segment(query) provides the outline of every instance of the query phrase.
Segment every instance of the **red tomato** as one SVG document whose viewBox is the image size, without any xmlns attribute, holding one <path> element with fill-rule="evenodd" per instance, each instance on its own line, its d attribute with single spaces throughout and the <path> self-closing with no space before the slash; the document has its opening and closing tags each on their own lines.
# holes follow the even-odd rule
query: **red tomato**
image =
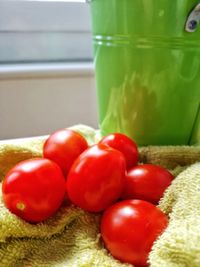
<svg viewBox="0 0 200 267">
<path fill-rule="evenodd" d="M 151 249 L 154 242 L 158 237 L 164 230 L 168 224 L 168 220 L 165 214 L 158 208 L 152 204 L 148 202 L 140 200 L 125 200 L 115 204 L 107 209 L 104 213 L 102 217 L 101 224 L 101 235 L 106 247 L 115 258 L 120 260 L 134 265 L 135 266 L 147 266 L 148 255 Z"/>
<path fill-rule="evenodd" d="M 23 161 L 18 164 L 11 169 L 6 176 L 3 182 L 2 188 L 3 198 L 6 207 L 13 213 L 25 220 L 29 222 L 37 223 L 46 219 L 55 213 L 61 205 L 65 195 L 65 180 L 61 170 L 59 166 L 55 163 L 47 159 L 38 158 Z"/>
<path fill-rule="evenodd" d="M 91 147 L 85 151 L 77 158 L 69 172 L 66 183 L 68 196 L 71 201 L 76 205 L 87 211 L 92 212 L 98 212 L 103 210 L 115 202 L 120 196 L 122 192 L 124 182 L 125 170 L 125 161 L 124 157 L 121 152 L 107 146 L 102 145 L 98 144 Z"/>
<path fill-rule="evenodd" d="M 157 204 L 160 199 L 163 195 L 165 190 L 171 183 L 173 179 L 173 176 L 169 171 L 162 167 L 150 164 L 142 164 L 144 165 L 140 165 L 136 166 L 129 170 L 125 178 L 125 183 L 124 190 L 122 194 L 122 198 L 125 199 L 129 199 L 131 198 L 144 200 L 154 203 L 152 204 Z"/>
<path fill-rule="evenodd" d="M 78 133 L 72 130 L 68 129 L 65 129 L 57 131 L 56 132 L 49 136 L 49 137 L 46 141 L 43 148 L 43 153 L 44 157 L 49 159 L 55 162 L 60 166 L 63 171 L 64 175 L 68 175 L 67 174 L 74 161 L 84 150 L 88 148 L 88 146 L 87 142 L 83 136 L 82 136 Z"/>
<path fill-rule="evenodd" d="M 139 154 L 138 151 L 137 146 L 135 142 L 125 135 L 120 133 L 114 133 L 106 136 L 100 141 L 100 144 L 108 145 L 109 146 L 120 151 L 124 155 L 126 162 L 126 168 L 129 169 L 138 163 Z"/>
</svg>

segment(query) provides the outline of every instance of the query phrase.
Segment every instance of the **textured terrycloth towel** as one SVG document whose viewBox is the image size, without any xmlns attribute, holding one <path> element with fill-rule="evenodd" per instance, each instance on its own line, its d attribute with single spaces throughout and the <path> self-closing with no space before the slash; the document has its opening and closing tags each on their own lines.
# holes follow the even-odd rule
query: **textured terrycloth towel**
<svg viewBox="0 0 200 267">
<path fill-rule="evenodd" d="M 55 216 L 42 223 L 35 225 L 29 224 L 12 214 L 6 209 L 1 200 L 0 205 L 0 267 L 92 267 L 108 267 L 131 266 L 127 264 L 123 264 L 112 258 L 104 248 L 99 235 L 99 215 L 89 214 L 76 207 L 65 204 L 62 206 Z M 150 266 L 155 267 L 200 267 L 200 162 L 200 147 L 148 147 L 140 149 L 141 162 L 158 164 L 167 168 L 173 172 L 176 177 L 172 184 L 166 192 L 163 199 L 159 203 L 160 208 L 169 215 L 170 221 L 166 230 L 155 243 L 150 254 Z M 9 169 L 18 162 L 25 159 L 41 156 L 42 145 L 45 138 L 25 139 L 13 142 L 0 142 L 0 179 L 2 180 Z M 74 128 L 86 136 L 90 144 L 95 143 L 99 137 L 98 133 L 89 127 L 79 126 Z"/>
</svg>

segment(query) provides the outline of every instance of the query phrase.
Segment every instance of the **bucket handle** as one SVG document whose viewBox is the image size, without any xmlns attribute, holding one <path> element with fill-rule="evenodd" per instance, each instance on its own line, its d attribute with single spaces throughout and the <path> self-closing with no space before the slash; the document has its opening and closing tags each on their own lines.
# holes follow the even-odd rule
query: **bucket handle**
<svg viewBox="0 0 200 267">
<path fill-rule="evenodd" d="M 200 21 L 200 3 L 198 3 L 192 10 L 189 15 L 186 22 L 185 29 L 186 31 L 191 33 L 196 31 L 199 25 Z"/>
</svg>

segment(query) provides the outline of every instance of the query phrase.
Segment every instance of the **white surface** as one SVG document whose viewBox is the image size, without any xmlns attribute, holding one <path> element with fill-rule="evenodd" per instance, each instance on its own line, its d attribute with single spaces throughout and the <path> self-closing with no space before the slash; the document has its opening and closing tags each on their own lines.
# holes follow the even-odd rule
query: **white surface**
<svg viewBox="0 0 200 267">
<path fill-rule="evenodd" d="M 0 65 L 0 80 L 7 79 L 35 78 L 60 77 L 93 77 L 94 75 L 94 68 L 92 63 L 62 63 L 40 64 L 34 63 L 36 64 L 32 64 L 28 63 L 30 64 L 12 64 Z"/>
<path fill-rule="evenodd" d="M 43 68 L 42 75 L 40 71 L 33 70 L 32 75 L 30 69 L 28 74 L 22 71 L 22 65 L 20 71 L 12 73 L 0 72 L 0 140 L 4 139 L 15 138 L 44 135 L 49 134 L 58 129 L 81 123 L 97 128 L 96 96 L 94 74 L 92 67 L 87 65 L 82 65 L 82 73 L 79 65 L 73 65 L 74 71 L 70 68 L 61 68 L 59 73 L 59 67 L 49 70 L 47 67 L 46 71 L 42 64 L 39 68 Z"/>
</svg>

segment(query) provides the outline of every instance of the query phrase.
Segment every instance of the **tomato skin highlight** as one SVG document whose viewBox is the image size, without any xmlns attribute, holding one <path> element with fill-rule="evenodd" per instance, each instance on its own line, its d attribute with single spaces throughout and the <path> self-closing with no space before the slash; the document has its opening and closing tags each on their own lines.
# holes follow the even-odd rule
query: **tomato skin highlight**
<svg viewBox="0 0 200 267">
<path fill-rule="evenodd" d="M 113 256 L 120 261 L 125 262 L 132 264 L 137 267 L 144 267 L 148 266 L 147 262 L 148 256 L 154 242 L 167 226 L 168 222 L 167 216 L 158 208 L 152 204 L 148 202 L 141 200 L 125 200 L 115 204 L 104 211 L 101 221 L 100 229 L 102 238 L 106 247 Z"/>
<path fill-rule="evenodd" d="M 85 138 L 80 134 L 72 130 L 68 129 L 61 129 L 51 134 L 45 142 L 43 148 L 43 154 L 44 158 L 47 158 L 55 162 L 60 166 L 63 171 L 64 175 L 66 176 L 73 163 L 78 156 L 86 149 L 88 148 L 88 144 Z"/>
<path fill-rule="evenodd" d="M 103 210 L 115 202 L 120 196 L 122 192 L 124 183 L 125 171 L 125 161 L 124 157 L 122 153 L 114 149 L 104 145 L 97 144 L 91 147 L 85 151 L 77 158 L 69 172 L 66 183 L 66 188 L 69 199 L 76 205 L 87 211 L 92 212 L 99 212 Z"/>
<path fill-rule="evenodd" d="M 64 199 L 65 193 L 65 179 L 61 170 L 59 166 L 55 163 L 47 159 L 41 158 L 36 158 L 27 160 L 21 162 L 16 165 L 9 171 L 4 180 L 2 186 L 3 200 L 6 207 L 13 213 L 23 219 L 29 222 L 33 223 L 37 223 L 47 219 L 55 213 L 60 207 Z"/>
<path fill-rule="evenodd" d="M 154 204 L 157 204 L 161 198 L 162 198 L 165 191 L 169 186 L 174 178 L 173 176 L 169 171 L 162 167 L 156 165 L 150 164 L 144 164 L 133 167 L 126 173 L 125 182 L 124 190 L 122 194 L 122 199 L 139 199 L 148 201 Z"/>
<path fill-rule="evenodd" d="M 124 155 L 126 162 L 126 166 L 127 170 L 136 165 L 137 165 L 139 158 L 139 154 L 137 146 L 135 142 L 127 136 L 121 133 L 114 133 L 106 136 L 98 143 L 102 144 L 107 145 L 111 147 L 120 151 Z"/>
</svg>

